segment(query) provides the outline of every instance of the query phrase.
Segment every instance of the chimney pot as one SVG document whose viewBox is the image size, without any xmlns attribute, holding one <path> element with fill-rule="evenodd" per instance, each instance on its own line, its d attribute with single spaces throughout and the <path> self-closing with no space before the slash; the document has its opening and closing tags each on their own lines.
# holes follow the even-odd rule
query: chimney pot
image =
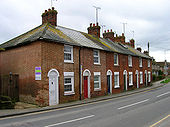
<svg viewBox="0 0 170 127">
<path fill-rule="evenodd" d="M 95 24 L 93 24 L 93 27 L 95 27 Z"/>
<path fill-rule="evenodd" d="M 54 7 L 52 7 L 52 10 L 54 10 Z"/>
<path fill-rule="evenodd" d="M 112 28 L 110 31 L 112 32 Z"/>
<path fill-rule="evenodd" d="M 48 11 L 51 11 L 51 9 L 48 9 Z"/>
<path fill-rule="evenodd" d="M 45 14 L 47 11 L 48 10 L 45 10 Z"/>
<path fill-rule="evenodd" d="M 106 33 L 106 29 L 104 32 Z"/>
<path fill-rule="evenodd" d="M 90 23 L 90 27 L 92 27 L 92 23 Z"/>
<path fill-rule="evenodd" d="M 109 30 L 106 31 L 109 33 Z"/>
<path fill-rule="evenodd" d="M 122 36 L 124 36 L 124 33 L 122 33 Z"/>
<path fill-rule="evenodd" d="M 98 26 L 98 22 L 97 21 L 96 26 Z"/>
</svg>

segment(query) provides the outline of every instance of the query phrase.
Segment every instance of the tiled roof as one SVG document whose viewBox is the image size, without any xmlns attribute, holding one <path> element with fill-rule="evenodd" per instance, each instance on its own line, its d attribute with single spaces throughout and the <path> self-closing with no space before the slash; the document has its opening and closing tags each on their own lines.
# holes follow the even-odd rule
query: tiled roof
<svg viewBox="0 0 170 127">
<path fill-rule="evenodd" d="M 143 57 L 148 58 L 152 58 L 148 56 L 131 47 L 127 46 L 124 45 L 119 43 L 113 42 L 110 40 L 105 39 L 96 37 L 83 32 L 78 31 L 71 29 L 59 26 L 55 27 L 49 24 L 44 24 L 42 25 L 41 25 L 32 30 L 4 43 L 0 45 L 0 48 L 4 48 L 4 49 L 22 45 L 38 40 L 45 40 L 58 43 L 62 43 L 66 44 L 79 46 L 91 48 L 108 51 L 111 52 L 115 52 L 123 54 L 127 54 L 130 55 Z"/>
</svg>

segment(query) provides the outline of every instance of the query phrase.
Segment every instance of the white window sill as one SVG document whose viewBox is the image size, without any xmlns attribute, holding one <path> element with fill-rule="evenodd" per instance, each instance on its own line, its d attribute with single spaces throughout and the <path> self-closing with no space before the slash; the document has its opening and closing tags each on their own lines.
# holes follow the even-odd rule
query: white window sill
<svg viewBox="0 0 170 127">
<path fill-rule="evenodd" d="M 129 84 L 129 86 L 133 86 L 133 84 Z"/>
<path fill-rule="evenodd" d="M 64 63 L 68 63 L 73 64 L 75 62 L 71 61 L 64 61 Z"/>
<path fill-rule="evenodd" d="M 141 67 L 142 69 L 142 66 L 138 66 Z"/>
<path fill-rule="evenodd" d="M 115 90 L 117 88 L 120 88 L 120 86 L 114 86 Z"/>
<path fill-rule="evenodd" d="M 129 67 L 132 67 L 132 65 L 129 65 Z"/>
<path fill-rule="evenodd" d="M 94 91 L 101 91 L 101 88 L 95 88 Z"/>
<path fill-rule="evenodd" d="M 119 64 L 114 64 L 114 66 L 119 66 Z"/>
<path fill-rule="evenodd" d="M 140 82 L 140 84 L 143 84 L 143 82 Z"/>
<path fill-rule="evenodd" d="M 76 93 L 74 92 L 65 92 L 64 94 L 65 96 L 70 95 L 74 95 Z"/>
<path fill-rule="evenodd" d="M 94 65 L 102 65 L 99 63 L 94 63 Z"/>
</svg>

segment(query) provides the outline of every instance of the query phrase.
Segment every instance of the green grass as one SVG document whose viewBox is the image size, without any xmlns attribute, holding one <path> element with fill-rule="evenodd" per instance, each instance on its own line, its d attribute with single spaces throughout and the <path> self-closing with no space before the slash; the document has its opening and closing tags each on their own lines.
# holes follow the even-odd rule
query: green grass
<svg viewBox="0 0 170 127">
<path fill-rule="evenodd" d="M 166 79 L 160 83 L 169 83 L 170 82 L 170 78 L 169 78 L 167 79 Z"/>
</svg>

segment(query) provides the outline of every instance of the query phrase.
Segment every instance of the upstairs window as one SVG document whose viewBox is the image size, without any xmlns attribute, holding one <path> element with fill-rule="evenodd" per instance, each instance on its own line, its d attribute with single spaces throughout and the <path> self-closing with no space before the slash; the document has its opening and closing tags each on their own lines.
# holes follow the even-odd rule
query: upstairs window
<svg viewBox="0 0 170 127">
<path fill-rule="evenodd" d="M 132 67 L 132 56 L 129 55 L 128 58 L 128 63 L 129 67 Z"/>
<path fill-rule="evenodd" d="M 73 46 L 64 45 L 64 62 L 71 62 L 72 64 L 73 60 Z"/>
<path fill-rule="evenodd" d="M 94 60 L 94 64 L 100 64 L 100 52 L 98 50 L 94 50 L 93 52 Z"/>
<path fill-rule="evenodd" d="M 140 56 L 139 61 L 139 67 L 142 67 L 142 58 Z"/>
<path fill-rule="evenodd" d="M 132 86 L 133 84 L 133 73 L 131 72 L 129 72 L 129 86 Z"/>
<path fill-rule="evenodd" d="M 150 60 L 148 60 L 148 67 L 150 67 Z"/>
<path fill-rule="evenodd" d="M 115 53 L 114 56 L 114 65 L 118 65 L 118 54 Z"/>
</svg>

